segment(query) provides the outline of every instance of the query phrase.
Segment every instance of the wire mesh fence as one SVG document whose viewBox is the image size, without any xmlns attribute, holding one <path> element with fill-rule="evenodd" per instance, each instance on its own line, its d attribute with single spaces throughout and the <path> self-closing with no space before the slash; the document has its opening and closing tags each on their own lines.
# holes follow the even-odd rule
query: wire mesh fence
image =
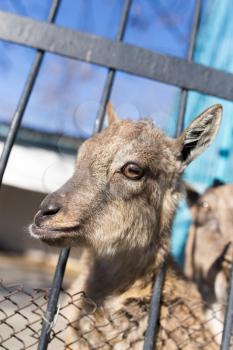
<svg viewBox="0 0 233 350">
<path fill-rule="evenodd" d="M 150 298 L 138 299 L 132 299 L 118 311 L 104 310 L 101 315 L 96 307 L 95 303 L 82 292 L 72 292 L 62 289 L 57 307 L 55 318 L 51 324 L 48 320 L 46 314 L 46 307 L 50 290 L 46 289 L 25 290 L 22 285 L 7 285 L 0 281 L 0 349 L 10 350 L 33 349 L 37 348 L 42 326 L 42 321 L 48 322 L 50 332 L 49 349 L 67 349 L 71 350 L 80 349 L 141 349 L 143 345 L 149 309 Z M 188 297 L 178 297 L 176 292 L 169 296 L 169 302 L 165 292 L 162 297 L 158 334 L 156 341 L 157 349 L 218 349 L 221 339 L 223 324 L 224 304 L 213 308 L 202 301 L 198 302 Z"/>
<path fill-rule="evenodd" d="M 1 307 L 0 308 L 0 349 L 31 349 L 35 348 L 38 341 L 40 327 L 43 313 L 43 309 L 47 301 L 47 291 L 34 291 L 30 292 L 23 289 L 23 286 L 17 285 L 4 285 L 2 281 L 0 284 L 1 297 L 0 302 Z"/>
</svg>

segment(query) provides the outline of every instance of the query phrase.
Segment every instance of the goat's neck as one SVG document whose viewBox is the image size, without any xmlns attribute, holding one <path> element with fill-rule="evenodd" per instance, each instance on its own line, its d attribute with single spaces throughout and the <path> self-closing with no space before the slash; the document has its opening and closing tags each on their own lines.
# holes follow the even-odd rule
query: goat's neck
<svg viewBox="0 0 233 350">
<path fill-rule="evenodd" d="M 156 274 L 166 257 L 168 250 L 168 233 L 161 233 L 162 238 L 158 239 L 142 249 L 135 249 L 130 252 L 123 251 L 113 256 L 93 256 L 93 261 L 89 276 L 87 281 L 86 290 L 87 295 L 94 300 L 97 304 L 101 304 L 104 298 L 108 296 L 120 294 L 126 291 L 135 283 L 140 280 L 145 287 L 151 280 L 152 276 Z"/>
<path fill-rule="evenodd" d="M 139 282 L 142 288 L 152 281 L 152 276 L 156 274 L 168 255 L 170 239 L 170 230 L 172 221 L 180 195 L 179 191 L 174 191 L 171 193 L 164 194 L 162 209 L 157 211 L 164 214 L 157 217 L 157 224 L 153 224 L 153 232 L 144 232 L 144 227 L 142 232 L 137 232 L 136 236 L 147 235 L 146 246 L 125 251 L 118 251 L 115 255 L 107 256 L 102 256 L 93 254 L 93 262 L 86 285 L 86 293 L 91 298 L 99 305 L 106 297 L 123 293 L 131 288 L 135 283 Z M 132 231 L 132 238 L 134 233 Z"/>
</svg>

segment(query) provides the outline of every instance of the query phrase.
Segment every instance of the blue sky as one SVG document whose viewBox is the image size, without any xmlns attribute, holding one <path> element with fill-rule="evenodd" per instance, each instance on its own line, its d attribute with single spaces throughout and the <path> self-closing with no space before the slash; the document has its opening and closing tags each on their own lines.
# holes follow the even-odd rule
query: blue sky
<svg viewBox="0 0 233 350">
<path fill-rule="evenodd" d="M 43 131 L 63 133 L 67 135 L 87 137 L 91 134 L 103 87 L 107 72 L 104 68 L 50 54 L 46 54 L 23 120 L 23 126 Z M 139 46 L 162 53 L 180 57 L 186 57 L 195 0 L 176 0 L 170 1 L 156 0 L 133 0 L 126 31 L 124 41 Z M 138 119 L 144 117 L 152 117 L 160 127 L 174 135 L 180 90 L 178 88 L 123 73 L 117 72 L 112 92 L 111 99 L 121 117 Z M 63 0 L 56 20 L 56 24 L 69 28 L 96 34 L 111 39 L 115 37 L 123 4 L 123 0 Z M 0 42 L 0 121 L 9 122 L 15 109 L 35 54 L 34 50 L 7 43 Z M 50 0 L 2 0 L 0 4 L 0 10 L 12 12 L 40 20 L 46 20 L 51 2 Z"/>
</svg>

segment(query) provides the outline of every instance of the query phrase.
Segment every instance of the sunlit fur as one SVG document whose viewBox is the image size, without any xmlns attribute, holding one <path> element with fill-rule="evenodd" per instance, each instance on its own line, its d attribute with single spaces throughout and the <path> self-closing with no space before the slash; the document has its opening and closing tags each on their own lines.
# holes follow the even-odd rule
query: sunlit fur
<svg viewBox="0 0 233 350">
<path fill-rule="evenodd" d="M 72 291 L 84 290 L 86 294 L 95 304 L 97 308 L 90 316 L 97 328 L 116 314 L 123 315 L 124 322 L 119 321 L 89 335 L 89 339 L 94 349 L 102 341 L 102 349 L 142 349 L 143 340 L 147 322 L 148 309 L 154 277 L 168 255 L 171 225 L 180 194 L 180 177 L 187 164 L 211 142 L 217 131 L 221 116 L 221 106 L 215 105 L 203 113 L 179 139 L 173 139 L 166 136 L 148 120 L 136 122 L 117 120 L 115 113 L 110 119 L 111 123 L 105 130 L 86 141 L 79 149 L 74 176 L 61 189 L 48 196 L 42 204 L 35 223 L 31 227 L 32 236 L 50 244 L 67 246 L 82 245 L 88 250 L 83 259 L 83 272 L 72 287 Z M 174 349 L 174 341 L 161 327 L 170 328 L 178 322 L 166 316 L 167 306 L 178 298 L 192 303 L 200 301 L 200 297 L 193 285 L 185 282 L 173 272 L 169 272 L 166 278 L 161 315 L 165 315 L 166 322 L 162 321 L 158 343 L 161 348 Z M 123 175 L 122 168 L 126 163 L 135 163 L 144 170 L 144 176 L 139 180 L 132 180 Z M 70 318 L 77 320 L 76 324 L 79 334 L 84 334 L 90 325 L 77 309 Z M 198 337 L 204 341 L 205 327 L 201 326 L 202 313 L 199 309 L 192 317 L 193 322 L 199 330 Z M 37 226 L 38 218 L 54 200 L 60 205 L 60 210 L 54 215 L 45 215 Z M 132 322 L 127 316 L 127 312 L 138 318 L 137 327 L 124 334 L 124 341 L 119 339 L 118 332 L 122 335 L 127 327 L 132 326 Z M 189 137 L 198 127 L 198 137 L 193 147 Z M 89 347 L 81 340 L 76 349 L 85 349 Z M 185 317 L 185 307 L 180 306 L 178 314 Z M 90 305 L 84 302 L 81 309 L 89 312 Z M 189 349 L 195 349 L 194 340 L 189 342 Z M 115 339 L 109 341 L 110 336 Z"/>
</svg>

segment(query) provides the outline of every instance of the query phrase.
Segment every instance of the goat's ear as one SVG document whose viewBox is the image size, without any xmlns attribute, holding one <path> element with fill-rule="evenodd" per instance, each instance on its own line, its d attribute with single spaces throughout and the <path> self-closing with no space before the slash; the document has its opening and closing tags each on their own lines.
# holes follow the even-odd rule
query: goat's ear
<svg viewBox="0 0 233 350">
<path fill-rule="evenodd" d="M 214 188 L 217 187 L 226 185 L 226 183 L 221 180 L 220 180 L 216 178 L 213 180 L 212 188 L 213 186 Z"/>
<path fill-rule="evenodd" d="M 115 122 L 118 122 L 120 120 L 114 108 L 110 102 L 109 101 L 106 107 L 106 110 L 108 122 L 108 125 L 110 125 Z"/>
<path fill-rule="evenodd" d="M 191 207 L 196 204 L 200 197 L 200 194 L 190 185 L 186 182 L 184 180 L 183 183 L 185 191 L 187 202 L 189 207 Z"/>
<path fill-rule="evenodd" d="M 222 105 L 216 104 L 206 110 L 197 117 L 191 123 L 177 140 L 178 144 L 179 152 L 179 158 L 185 167 L 195 158 L 206 149 L 209 145 L 214 139 L 217 133 L 221 121 L 222 113 Z"/>
</svg>

